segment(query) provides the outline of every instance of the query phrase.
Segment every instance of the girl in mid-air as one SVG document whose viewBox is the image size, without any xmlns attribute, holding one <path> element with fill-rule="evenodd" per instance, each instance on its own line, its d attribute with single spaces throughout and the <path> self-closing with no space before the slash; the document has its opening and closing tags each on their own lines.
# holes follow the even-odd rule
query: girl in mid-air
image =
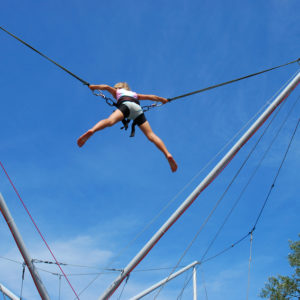
<svg viewBox="0 0 300 300">
<path fill-rule="evenodd" d="M 146 118 L 140 105 L 139 100 L 151 100 L 164 103 L 164 104 L 169 101 L 165 98 L 154 95 L 150 95 L 138 94 L 130 90 L 129 85 L 125 82 L 121 82 L 112 87 L 104 84 L 98 85 L 91 85 L 88 87 L 92 90 L 107 90 L 117 101 L 117 109 L 106 119 L 100 121 L 80 137 L 77 142 L 78 146 L 82 147 L 85 143 L 95 132 L 114 125 L 125 118 L 132 120 L 136 123 L 149 140 L 155 144 L 158 149 L 162 151 L 168 161 L 173 173 L 177 170 L 177 165 L 174 159 L 167 149 L 163 142 L 152 130 L 149 123 Z"/>
</svg>

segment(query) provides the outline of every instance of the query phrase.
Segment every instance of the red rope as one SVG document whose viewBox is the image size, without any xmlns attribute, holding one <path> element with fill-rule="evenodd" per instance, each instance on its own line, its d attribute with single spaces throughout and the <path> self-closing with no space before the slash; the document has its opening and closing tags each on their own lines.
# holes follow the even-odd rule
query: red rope
<svg viewBox="0 0 300 300">
<path fill-rule="evenodd" d="M 20 195 L 17 190 L 8 174 L 1 161 L 0 160 L 0 164 L 4 172 L 13 188 L 22 204 L 25 209 L 31 220 L 38 232 L 45 244 L 52 256 L 59 268 L 71 288 L 76 296 L 77 299 L 79 299 L 79 297 L 71 284 L 68 278 L 64 272 L 60 265 L 49 246 L 38 227 L 32 216 L 26 206 Z"/>
</svg>

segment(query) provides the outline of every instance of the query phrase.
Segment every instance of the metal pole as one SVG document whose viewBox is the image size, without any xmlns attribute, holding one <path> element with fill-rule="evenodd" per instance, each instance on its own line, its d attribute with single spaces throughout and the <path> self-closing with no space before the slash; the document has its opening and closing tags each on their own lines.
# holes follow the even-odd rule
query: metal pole
<svg viewBox="0 0 300 300">
<path fill-rule="evenodd" d="M 1 284 L 0 285 L 0 292 L 1 292 L 9 298 L 9 299 L 14 300 L 20 300 L 20 298 L 18 297 L 5 287 Z"/>
<path fill-rule="evenodd" d="M 8 225 L 17 245 L 30 272 L 37 289 L 42 299 L 43 300 L 50 300 L 50 299 L 46 290 L 34 265 L 27 249 L 23 240 L 13 219 L 1 193 L 0 194 L 0 209 Z"/>
<path fill-rule="evenodd" d="M 140 299 L 145 296 L 152 292 L 154 290 L 163 285 L 169 281 L 175 278 L 189 269 L 193 267 L 196 267 L 194 266 L 200 263 L 197 260 L 189 265 L 183 268 L 176 272 L 164 279 L 137 295 L 130 299 L 131 300 L 136 300 Z"/>
<path fill-rule="evenodd" d="M 197 300 L 197 279 L 196 272 L 196 268 L 194 265 L 193 270 L 193 300 Z"/>
<path fill-rule="evenodd" d="M 122 282 L 141 261 L 168 230 L 179 218 L 195 200 L 199 195 L 222 171 L 238 152 L 252 136 L 263 124 L 273 112 L 289 95 L 292 91 L 300 82 L 300 71 L 294 78 L 284 89 L 268 107 L 247 131 L 212 170 L 196 188 L 157 232 L 124 269 L 124 270 L 109 287 L 99 299 L 102 300 L 108 300 Z"/>
</svg>

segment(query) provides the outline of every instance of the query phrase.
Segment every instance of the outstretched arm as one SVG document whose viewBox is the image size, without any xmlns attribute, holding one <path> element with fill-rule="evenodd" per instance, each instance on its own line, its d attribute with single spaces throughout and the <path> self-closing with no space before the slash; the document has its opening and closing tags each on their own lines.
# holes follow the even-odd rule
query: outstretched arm
<svg viewBox="0 0 300 300">
<path fill-rule="evenodd" d="M 115 99 L 116 97 L 116 89 L 108 85 L 104 84 L 99 84 L 101 85 L 89 85 L 89 87 L 92 91 L 95 90 L 105 90 L 109 92 Z"/>
<path fill-rule="evenodd" d="M 150 95 L 138 94 L 138 99 L 141 100 L 150 100 L 158 102 L 162 102 L 164 104 L 168 102 L 168 99 L 158 96 L 154 95 Z"/>
</svg>

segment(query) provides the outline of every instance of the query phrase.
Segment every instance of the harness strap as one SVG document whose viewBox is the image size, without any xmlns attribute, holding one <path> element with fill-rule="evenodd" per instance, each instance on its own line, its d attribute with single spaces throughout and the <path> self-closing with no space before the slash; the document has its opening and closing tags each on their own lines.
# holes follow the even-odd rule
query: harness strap
<svg viewBox="0 0 300 300">
<path fill-rule="evenodd" d="M 119 129 L 123 129 L 127 130 L 128 129 L 128 125 L 130 122 L 130 120 L 126 118 L 125 117 L 122 121 L 123 125 L 124 126 Z"/>
<path fill-rule="evenodd" d="M 131 120 L 126 118 L 125 117 L 122 121 L 122 122 L 124 126 L 123 126 L 119 129 L 122 129 L 120 130 L 125 129 L 125 132 L 128 128 L 128 124 L 129 124 Z M 132 122 L 131 129 L 130 137 L 134 137 L 135 135 L 135 127 L 137 124 L 135 121 L 135 120 Z"/>
<path fill-rule="evenodd" d="M 131 132 L 130 137 L 134 137 L 135 135 L 135 127 L 137 124 L 135 121 L 135 119 L 132 123 L 131 128 Z"/>
</svg>

